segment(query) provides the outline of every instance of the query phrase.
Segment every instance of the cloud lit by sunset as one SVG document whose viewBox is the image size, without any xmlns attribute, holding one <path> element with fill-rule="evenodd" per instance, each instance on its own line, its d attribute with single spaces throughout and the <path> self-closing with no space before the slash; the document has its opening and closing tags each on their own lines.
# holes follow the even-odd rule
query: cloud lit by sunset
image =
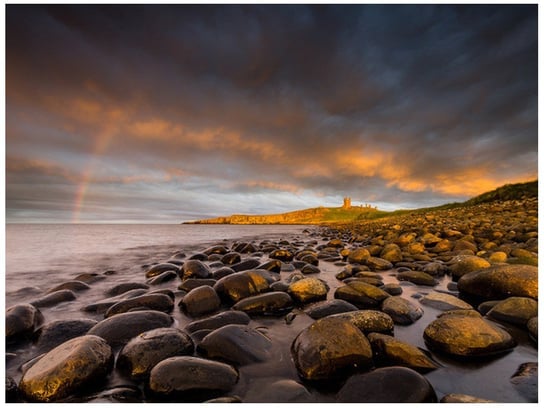
<svg viewBox="0 0 544 408">
<path fill-rule="evenodd" d="M 239 213 L 275 213 L 320 206 L 341 206 L 343 196 L 387 210 L 430 206 L 463 200 L 508 183 L 537 179 L 538 5 L 401 5 L 252 5 L 82 6 L 6 5 L 6 218 L 8 222 L 172 222 Z"/>
</svg>

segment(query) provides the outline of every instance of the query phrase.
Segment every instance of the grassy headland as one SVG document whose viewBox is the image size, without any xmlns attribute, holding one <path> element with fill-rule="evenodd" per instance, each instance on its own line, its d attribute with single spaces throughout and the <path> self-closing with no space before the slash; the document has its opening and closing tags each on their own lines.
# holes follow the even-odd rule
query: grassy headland
<svg viewBox="0 0 544 408">
<path fill-rule="evenodd" d="M 256 215 L 245 215 L 237 214 L 228 216 L 185 222 L 187 224 L 234 224 L 238 225 L 251 224 L 327 224 L 339 223 L 360 222 L 378 219 L 401 216 L 411 214 L 419 214 L 451 209 L 469 207 L 498 201 L 521 200 L 538 197 L 538 180 L 525 183 L 507 184 L 492 191 L 484 193 L 461 203 L 450 203 L 439 206 L 417 209 L 398 210 L 390 212 L 366 206 L 336 207 L 319 207 L 278 214 Z"/>
</svg>

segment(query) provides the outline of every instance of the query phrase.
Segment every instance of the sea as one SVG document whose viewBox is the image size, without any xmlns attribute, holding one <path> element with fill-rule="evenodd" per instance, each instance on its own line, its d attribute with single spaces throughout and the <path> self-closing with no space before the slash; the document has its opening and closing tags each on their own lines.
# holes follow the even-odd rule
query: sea
<svg viewBox="0 0 544 408">
<path fill-rule="evenodd" d="M 166 260 L 158 258 L 178 251 L 193 250 L 199 247 L 238 240 L 267 239 L 277 239 L 283 237 L 301 235 L 307 226 L 293 225 L 225 225 L 167 224 L 156 225 L 142 224 L 6 224 L 6 266 L 5 287 L 7 295 L 6 303 L 9 307 L 9 294 L 29 286 L 45 289 L 53 284 L 66 281 L 81 273 L 98 273 L 126 266 L 134 258 L 145 261 L 145 256 L 149 257 L 148 262 L 158 262 Z"/>
</svg>

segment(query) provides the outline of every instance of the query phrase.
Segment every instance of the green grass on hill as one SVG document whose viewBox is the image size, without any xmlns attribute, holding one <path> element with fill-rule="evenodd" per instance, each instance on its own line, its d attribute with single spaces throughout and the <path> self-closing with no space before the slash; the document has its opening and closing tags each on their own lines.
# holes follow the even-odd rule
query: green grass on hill
<svg viewBox="0 0 544 408">
<path fill-rule="evenodd" d="M 418 214 L 441 210 L 447 210 L 462 207 L 467 207 L 475 205 L 497 201 L 520 200 L 534 197 L 538 197 L 538 179 L 527 183 L 507 184 L 489 192 L 487 192 L 460 203 L 448 203 L 440 206 L 423 208 L 411 210 L 398 210 L 390 212 L 378 210 L 361 214 L 353 221 L 363 221 L 391 217 L 400 216 L 408 214 Z"/>
</svg>

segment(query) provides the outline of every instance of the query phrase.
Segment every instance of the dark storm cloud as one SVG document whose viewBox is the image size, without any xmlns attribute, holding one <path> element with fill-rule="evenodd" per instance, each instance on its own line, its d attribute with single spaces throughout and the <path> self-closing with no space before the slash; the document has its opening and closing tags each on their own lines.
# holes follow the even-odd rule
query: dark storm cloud
<svg viewBox="0 0 544 408">
<path fill-rule="evenodd" d="M 168 198 L 144 204 L 166 214 L 170 198 L 199 207 L 198 195 L 218 191 L 220 203 L 229 194 L 248 210 L 264 207 L 257 196 L 279 194 L 283 200 L 298 205 L 296 198 L 332 197 L 347 194 L 374 202 L 418 206 L 461 199 L 509 182 L 524 181 L 537 176 L 537 5 L 434 6 L 430 5 L 271 5 L 68 6 L 7 5 L 6 18 L 7 155 L 41 163 L 41 167 L 8 167 L 8 205 L 11 209 L 24 189 L 9 190 L 11 174 L 34 169 L 36 177 L 56 164 L 74 184 L 85 183 L 98 189 L 114 180 L 127 191 L 139 182 L 140 193 Z M 120 212 L 116 196 L 124 199 L 119 189 L 99 198 Z M 218 202 L 216 215 L 227 212 Z M 214 208 L 206 208 L 203 213 L 214 215 Z"/>
</svg>

